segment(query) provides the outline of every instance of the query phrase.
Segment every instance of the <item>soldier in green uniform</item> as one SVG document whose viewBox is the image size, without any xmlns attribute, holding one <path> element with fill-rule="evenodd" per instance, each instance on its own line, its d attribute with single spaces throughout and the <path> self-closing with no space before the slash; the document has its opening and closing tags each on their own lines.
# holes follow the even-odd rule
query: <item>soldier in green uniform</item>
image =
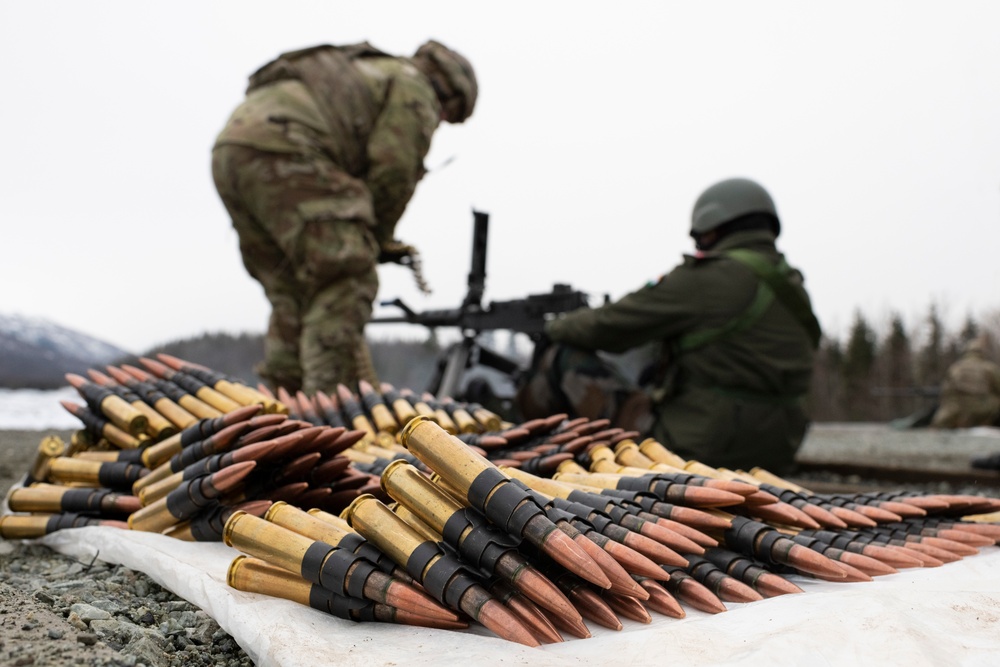
<svg viewBox="0 0 1000 667">
<path fill-rule="evenodd" d="M 960 358 L 949 367 L 941 388 L 940 401 L 931 422 L 931 428 L 968 428 L 978 426 L 996 426 L 1000 417 L 1000 365 L 988 358 L 989 340 L 984 334 L 967 343 Z"/>
<path fill-rule="evenodd" d="M 737 178 L 719 182 L 704 191 L 693 208 L 691 234 L 699 251 L 660 279 L 598 309 L 580 309 L 548 323 L 545 334 L 554 343 L 537 356 L 538 370 L 520 391 L 519 406 L 526 417 L 565 410 L 576 415 L 611 418 L 615 423 L 655 438 L 681 456 L 714 466 L 747 469 L 758 465 L 779 473 L 790 471 L 809 422 L 802 406 L 812 375 L 814 354 L 821 334 L 800 272 L 790 267 L 774 244 L 781 228 L 776 208 L 767 190 L 751 180 Z M 660 351 L 642 389 L 637 387 L 612 368 L 597 352 L 620 353 L 652 341 Z"/>
<path fill-rule="evenodd" d="M 366 43 L 347 46 L 323 45 L 283 54 L 251 75 L 245 98 L 217 137 L 211 156 L 215 186 L 238 234 L 242 260 L 249 274 L 261 284 L 272 307 L 265 342 L 265 357 L 257 372 L 266 383 L 295 392 L 333 391 L 340 382 L 352 388 L 360 378 L 377 384 L 364 334 L 378 288 L 377 263 L 392 262 L 413 266 L 416 250 L 395 238 L 395 227 L 425 171 L 423 162 L 439 122 L 462 123 L 472 114 L 479 88 L 472 67 L 463 56 L 435 41 L 427 41 L 410 58 L 390 56 Z"/>
</svg>

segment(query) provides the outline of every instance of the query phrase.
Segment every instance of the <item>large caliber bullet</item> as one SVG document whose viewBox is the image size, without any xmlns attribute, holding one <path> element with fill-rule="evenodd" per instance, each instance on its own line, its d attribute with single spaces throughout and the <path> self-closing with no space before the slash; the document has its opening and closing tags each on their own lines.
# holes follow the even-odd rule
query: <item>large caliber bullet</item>
<svg viewBox="0 0 1000 667">
<path fill-rule="evenodd" d="M 424 392 L 421 396 L 422 403 L 430 408 L 433 412 L 435 422 L 444 430 L 449 434 L 454 435 L 460 433 L 460 428 L 441 404 L 430 392 Z"/>
<path fill-rule="evenodd" d="M 391 411 L 380 394 L 374 388 L 370 383 L 362 379 L 358 383 L 361 400 L 365 409 L 371 417 L 375 427 L 378 431 L 394 435 L 400 430 L 400 425 L 393 416 Z"/>
<path fill-rule="evenodd" d="M 380 570 L 408 584 L 414 583 L 412 577 L 400 568 L 385 554 L 371 544 L 344 521 L 335 515 L 316 509 L 306 511 L 284 502 L 277 502 L 272 504 L 264 518 L 269 521 L 306 537 L 341 548 L 347 549 L 354 553 L 367 559 L 378 566 Z"/>
<path fill-rule="evenodd" d="M 667 578 L 660 576 L 659 580 L 670 593 L 685 603 L 706 613 L 715 614 L 727 611 L 724 603 L 710 590 L 699 582 L 682 568 L 675 566 L 662 566 Z"/>
<path fill-rule="evenodd" d="M 251 405 L 239 409 L 217 418 L 198 420 L 178 433 L 148 447 L 143 450 L 143 463 L 152 470 L 171 458 L 187 446 L 211 436 L 225 428 L 239 423 L 248 422 L 246 430 L 257 427 L 260 421 L 252 421 L 260 410 L 259 406 Z"/>
<path fill-rule="evenodd" d="M 439 403 L 441 408 L 448 414 L 457 428 L 457 433 L 477 433 L 484 430 L 476 420 L 465 408 L 450 397 L 442 397 Z"/>
<path fill-rule="evenodd" d="M 246 592 L 257 593 L 290 600 L 331 614 L 339 618 L 354 621 L 377 621 L 443 629 L 463 629 L 469 627 L 465 621 L 427 617 L 387 605 L 360 598 L 344 596 L 309 581 L 294 573 L 260 559 L 239 555 L 231 562 L 227 574 L 227 582 L 233 588 Z"/>
<path fill-rule="evenodd" d="M 802 589 L 783 577 L 770 571 L 758 562 L 742 554 L 720 547 L 714 547 L 705 550 L 704 558 L 729 575 L 752 587 L 758 592 L 766 597 L 773 597 L 779 595 L 801 593 Z"/>
<path fill-rule="evenodd" d="M 124 385 L 119 383 L 109 376 L 95 369 L 88 369 L 87 373 L 96 384 L 116 394 L 139 412 L 145 416 L 148 422 L 145 432 L 158 441 L 168 437 L 177 432 L 177 427 L 144 401 L 131 389 Z"/>
<path fill-rule="evenodd" d="M 67 512 L 71 513 L 96 514 L 105 518 L 126 517 L 141 507 L 139 499 L 133 496 L 114 492 L 109 489 L 73 488 L 58 485 L 41 484 L 27 487 L 18 487 L 11 490 L 8 499 L 10 511 L 19 512 L 52 513 Z"/>
<path fill-rule="evenodd" d="M 711 590 L 716 596 L 725 601 L 741 603 L 758 601 L 763 599 L 762 595 L 744 582 L 730 575 L 712 562 L 700 556 L 689 556 L 689 565 L 684 569 L 697 580 Z"/>
<path fill-rule="evenodd" d="M 858 533 L 854 531 L 842 531 L 815 530 L 811 531 L 799 531 L 797 535 L 817 539 L 826 544 L 848 551 L 865 555 L 874 558 L 895 568 L 904 568 L 919 567 L 923 565 L 923 561 L 914 554 L 901 549 L 894 548 L 872 543 L 870 539 L 865 539 Z"/>
<path fill-rule="evenodd" d="M 140 356 L 139 361 L 151 372 L 158 377 L 175 384 L 224 414 L 243 407 L 241 403 L 223 394 L 204 382 L 187 373 L 175 370 L 160 361 Z"/>
<path fill-rule="evenodd" d="M 382 382 L 380 386 L 381 391 L 384 401 L 391 409 L 395 417 L 396 424 L 405 425 L 412 418 L 417 416 L 417 412 L 409 402 L 402 398 L 399 392 L 390 383 Z"/>
<path fill-rule="evenodd" d="M 53 459 L 67 454 L 67 447 L 65 442 L 57 436 L 53 435 L 42 437 L 34 459 L 28 471 L 25 484 L 30 484 L 34 482 L 40 482 L 47 479 L 50 464 Z"/>
<path fill-rule="evenodd" d="M 234 548 L 300 575 L 307 580 L 344 596 L 367 599 L 435 618 L 453 621 L 458 618 L 454 612 L 438 603 L 427 594 L 391 577 L 366 558 L 351 551 L 309 538 L 277 524 L 236 511 L 227 522 L 224 533 L 224 542 Z"/>
<path fill-rule="evenodd" d="M 683 608 L 664 586 L 660 582 L 655 579 L 647 577 L 637 576 L 636 578 L 639 584 L 648 592 L 650 596 L 645 602 L 648 607 L 659 613 L 676 618 L 683 618 L 687 615 Z"/>
<path fill-rule="evenodd" d="M 591 584 L 567 571 L 545 571 L 546 575 L 556 584 L 573 603 L 583 617 L 602 626 L 619 632 L 623 627 L 620 620 L 611 607 L 601 596 L 605 590 L 601 589 L 594 589 Z"/>
<path fill-rule="evenodd" d="M 182 407 L 152 383 L 144 381 L 140 381 L 125 371 L 112 366 L 106 366 L 106 371 L 116 381 L 132 390 L 145 402 L 162 415 L 176 427 L 182 429 L 186 428 L 198 421 L 198 417 Z"/>
<path fill-rule="evenodd" d="M 62 529 L 75 528 L 90 526 L 107 526 L 119 528 L 127 528 L 127 524 L 121 521 L 109 519 L 104 519 L 73 513 L 55 513 L 57 514 L 8 515 L 0 516 L 0 536 L 4 539 L 35 539 Z"/>
<path fill-rule="evenodd" d="M 423 416 L 436 422 L 437 416 L 435 410 L 419 397 L 411 390 L 407 388 L 402 388 L 399 393 L 401 398 L 408 403 L 419 416 Z"/>
<path fill-rule="evenodd" d="M 143 489 L 172 475 L 181 471 L 189 465 L 199 460 L 230 449 L 241 434 L 245 433 L 250 426 L 248 421 L 240 421 L 225 427 L 204 438 L 190 443 L 172 455 L 168 459 L 157 466 L 143 479 L 139 481 L 133 486 L 132 491 L 135 495 L 139 496 Z M 170 451 L 174 451 L 175 447 L 171 446 Z"/>
<path fill-rule="evenodd" d="M 219 499 L 214 501 L 189 520 L 183 521 L 172 526 L 163 531 L 164 535 L 185 541 L 212 542 L 221 542 L 223 538 L 224 526 L 234 512 L 243 511 L 249 514 L 260 517 L 268 510 L 272 503 L 266 500 L 255 500 L 240 502 L 234 505 L 224 504 L 225 499 Z"/>
<path fill-rule="evenodd" d="M 228 377 L 203 365 L 180 359 L 164 353 L 158 353 L 157 358 L 175 370 L 182 371 L 198 379 L 223 394 L 243 405 L 249 405 L 258 404 L 262 406 L 265 413 L 280 413 L 287 414 L 287 408 L 268 396 L 246 384 Z"/>
<path fill-rule="evenodd" d="M 270 452 L 277 448 L 279 443 L 274 440 L 268 440 L 206 457 L 193 462 L 181 470 L 165 478 L 144 486 L 139 490 L 138 495 L 142 505 L 147 505 L 170 493 L 184 482 L 206 474 L 215 472 L 227 466 L 248 461 L 254 461 L 258 463 L 265 463 Z"/>
<path fill-rule="evenodd" d="M 898 572 L 895 568 L 874 558 L 828 545 L 814 538 L 806 537 L 800 534 L 790 535 L 793 541 L 815 550 L 832 559 L 851 566 L 870 576 L 892 574 Z"/>
<path fill-rule="evenodd" d="M 70 457 L 57 457 L 52 459 L 49 465 L 49 481 L 59 484 L 77 484 L 93 487 L 103 487 L 122 491 L 131 489 L 136 480 L 149 473 L 148 469 L 140 465 L 126 462 L 109 462 L 93 461 Z"/>
<path fill-rule="evenodd" d="M 152 385 L 161 392 L 184 409 L 198 418 L 213 418 L 222 416 L 223 412 L 212 406 L 173 382 L 155 376 L 147 371 L 131 365 L 123 364 L 121 369 L 140 382 L 144 382 Z"/>
<path fill-rule="evenodd" d="M 602 588 L 609 588 L 611 583 L 606 574 L 575 542 L 564 534 L 545 516 L 544 511 L 524 489 L 515 485 L 492 463 L 470 450 L 459 440 L 446 432 L 434 422 L 423 416 L 411 420 L 401 433 L 401 443 L 421 461 L 462 494 L 468 504 L 484 514 L 496 525 L 512 535 L 526 539 L 569 570 Z"/>
<path fill-rule="evenodd" d="M 732 516 L 732 527 L 725 531 L 725 542 L 730 549 L 747 555 L 751 555 L 767 564 L 776 563 L 789 566 L 805 573 L 834 580 L 846 578 L 843 571 L 836 562 L 795 542 L 770 526 L 742 516 Z"/>
<path fill-rule="evenodd" d="M 236 490 L 256 466 L 255 462 L 250 461 L 231 465 L 216 472 L 184 482 L 164 497 L 131 514 L 128 519 L 130 529 L 150 532 L 160 532 L 182 521 L 189 519 L 215 500 Z"/>
<path fill-rule="evenodd" d="M 67 381 L 85 400 L 92 411 L 103 416 L 130 435 L 135 436 L 145 432 L 148 426 L 148 420 L 146 416 L 113 392 L 77 374 L 67 372 L 64 376 Z"/>
<path fill-rule="evenodd" d="M 506 607 L 466 572 L 460 561 L 444 552 L 436 542 L 426 540 L 382 503 L 372 496 L 360 496 L 345 511 L 345 517 L 351 526 L 408 571 L 436 599 L 452 608 L 461 610 L 502 638 L 533 647 L 539 646 L 538 640 Z"/>
<path fill-rule="evenodd" d="M 520 541 L 492 527 L 484 516 L 460 504 L 445 493 L 412 465 L 400 460 L 392 463 L 381 474 L 381 488 L 392 498 L 409 509 L 441 536 L 446 543 L 453 547 L 463 560 L 489 574 L 503 577 L 534 602 L 557 614 L 579 617 L 569 600 L 516 550 Z"/>
<path fill-rule="evenodd" d="M 124 449 L 138 448 L 143 444 L 141 440 L 84 406 L 61 399 L 60 404 L 71 414 L 81 420 L 87 429 L 93 434 L 104 438 L 117 447 Z"/>
<path fill-rule="evenodd" d="M 508 581 L 500 577 L 493 577 L 484 584 L 489 593 L 506 606 L 541 643 L 558 643 L 564 641 L 552 621 L 528 598 Z"/>
</svg>

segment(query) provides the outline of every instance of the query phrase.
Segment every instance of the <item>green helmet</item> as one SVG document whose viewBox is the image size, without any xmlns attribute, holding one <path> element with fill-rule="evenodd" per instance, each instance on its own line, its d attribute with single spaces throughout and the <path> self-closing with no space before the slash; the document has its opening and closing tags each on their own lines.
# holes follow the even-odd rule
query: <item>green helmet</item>
<svg viewBox="0 0 1000 667">
<path fill-rule="evenodd" d="M 448 121 L 454 123 L 461 123 L 472 115 L 478 94 L 478 86 L 474 71 L 470 63 L 465 57 L 434 40 L 430 40 L 419 47 L 413 57 L 418 66 L 427 63 L 429 68 L 420 67 L 434 84 Z"/>
<path fill-rule="evenodd" d="M 691 235 L 695 236 L 709 232 L 728 222 L 751 213 L 763 213 L 772 215 L 775 220 L 775 235 L 781 232 L 775 205 L 771 197 L 763 187 L 754 181 L 743 178 L 733 178 L 718 182 L 704 190 L 695 203 L 692 213 Z"/>
</svg>

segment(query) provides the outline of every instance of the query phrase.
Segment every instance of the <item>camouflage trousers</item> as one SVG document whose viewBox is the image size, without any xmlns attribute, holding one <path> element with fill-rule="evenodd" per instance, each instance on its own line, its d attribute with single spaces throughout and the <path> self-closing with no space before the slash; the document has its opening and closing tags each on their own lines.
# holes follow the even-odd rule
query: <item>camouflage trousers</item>
<svg viewBox="0 0 1000 667">
<path fill-rule="evenodd" d="M 645 392 L 629 380 L 612 364 L 594 352 L 560 344 L 553 344 L 536 357 L 531 373 L 519 389 L 516 398 L 517 408 L 524 419 L 542 418 L 561 413 L 592 419 L 608 419 L 613 426 L 647 435 L 655 422 L 650 399 Z"/>
<path fill-rule="evenodd" d="M 214 148 L 211 166 L 216 187 L 238 233 L 241 256 L 248 273 L 261 284 L 272 309 L 265 340 L 265 356 L 257 372 L 272 388 L 282 387 L 294 394 L 299 389 L 312 396 L 316 391 L 335 392 L 338 383 L 353 388 L 360 378 L 377 383 L 364 333 L 378 289 L 377 265 L 378 247 L 372 232 L 375 219 L 368 187 L 320 155 L 270 153 L 232 144 Z"/>
</svg>

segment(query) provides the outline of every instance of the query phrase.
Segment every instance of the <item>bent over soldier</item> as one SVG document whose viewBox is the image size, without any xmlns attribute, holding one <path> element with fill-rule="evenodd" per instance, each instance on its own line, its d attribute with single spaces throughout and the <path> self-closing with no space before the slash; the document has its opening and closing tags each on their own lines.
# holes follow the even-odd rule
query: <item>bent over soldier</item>
<svg viewBox="0 0 1000 667">
<path fill-rule="evenodd" d="M 244 102 L 237 107 L 218 136 L 211 155 L 215 186 L 238 234 L 242 260 L 249 274 L 261 284 L 272 309 L 267 330 L 264 359 L 256 371 L 267 384 L 294 392 L 334 391 L 338 382 L 353 387 L 359 379 L 377 382 L 363 333 L 378 289 L 377 263 L 392 262 L 414 266 L 416 249 L 395 239 L 395 228 L 425 171 L 423 162 L 440 121 L 460 124 L 472 114 L 478 90 L 473 68 L 464 57 L 434 40 L 426 42 L 410 58 L 390 56 L 366 43 L 346 46 L 323 45 L 283 54 L 251 75 Z"/>
<path fill-rule="evenodd" d="M 546 334 L 553 344 L 538 356 L 539 369 L 520 391 L 519 406 L 527 418 L 564 411 L 580 416 L 608 418 L 623 428 L 636 429 L 688 459 L 696 459 L 712 466 L 748 469 L 757 465 L 781 473 L 791 469 L 808 425 L 802 402 L 809 387 L 820 331 L 800 272 L 790 267 L 774 243 L 781 227 L 773 200 L 764 188 L 748 179 L 728 179 L 703 191 L 693 208 L 691 234 L 699 250 L 661 279 L 597 309 L 579 309 L 547 323 Z M 620 353 L 651 342 L 658 346 L 658 356 L 641 389 L 610 366 L 597 352 Z"/>
</svg>

